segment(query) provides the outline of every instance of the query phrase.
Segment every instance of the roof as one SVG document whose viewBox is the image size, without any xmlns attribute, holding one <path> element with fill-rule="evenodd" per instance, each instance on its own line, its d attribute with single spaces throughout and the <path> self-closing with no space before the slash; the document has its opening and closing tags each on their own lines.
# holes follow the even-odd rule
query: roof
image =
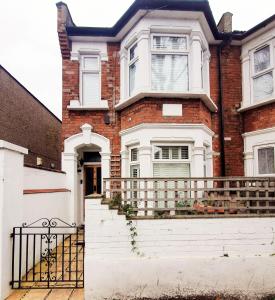
<svg viewBox="0 0 275 300">
<path fill-rule="evenodd" d="M 136 0 L 128 9 L 117 22 L 113 27 L 89 27 L 67 26 L 67 32 L 69 36 L 96 36 L 115 37 L 120 31 L 136 13 L 140 10 L 169 10 L 196 11 L 203 12 L 214 36 L 217 40 L 219 37 L 219 33 L 211 10 L 209 4 L 207 0 L 146 0 Z M 59 2 L 58 5 L 62 5 Z"/>
<path fill-rule="evenodd" d="M 5 73 L 9 75 L 17 84 L 21 87 L 35 100 L 45 109 L 56 119 L 61 123 L 63 122 L 52 112 L 37 98 L 25 87 L 9 72 L 0 64 L 0 70 L 2 69 Z"/>
<path fill-rule="evenodd" d="M 215 39 L 222 39 L 230 37 L 235 40 L 242 40 L 259 30 L 263 28 L 275 20 L 275 14 L 255 26 L 247 31 L 234 31 L 231 33 L 225 33 L 219 32 L 209 4 L 208 0 L 135 0 L 134 2 L 116 23 L 113 27 L 86 27 L 76 26 L 73 22 L 71 16 L 70 17 L 71 22 L 66 28 L 69 36 L 84 36 L 107 37 L 115 37 L 130 20 L 139 10 L 168 10 L 191 11 L 196 11 L 203 12 Z M 59 2 L 56 6 L 66 5 L 65 3 Z"/>
</svg>

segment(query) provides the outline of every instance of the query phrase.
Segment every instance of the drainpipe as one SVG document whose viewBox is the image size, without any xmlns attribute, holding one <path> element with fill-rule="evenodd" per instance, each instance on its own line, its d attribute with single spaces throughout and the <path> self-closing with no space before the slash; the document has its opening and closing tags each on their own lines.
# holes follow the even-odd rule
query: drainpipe
<svg viewBox="0 0 275 300">
<path fill-rule="evenodd" d="M 224 121 L 223 100 L 223 90 L 222 69 L 222 51 L 225 46 L 230 44 L 232 39 L 232 37 L 230 36 L 222 41 L 222 43 L 218 46 L 217 50 L 218 62 L 218 78 L 219 90 L 218 101 L 219 121 L 219 135 L 221 148 L 220 152 L 221 164 L 221 176 L 224 177 L 226 176 L 225 159 L 225 154 L 224 133 Z"/>
</svg>

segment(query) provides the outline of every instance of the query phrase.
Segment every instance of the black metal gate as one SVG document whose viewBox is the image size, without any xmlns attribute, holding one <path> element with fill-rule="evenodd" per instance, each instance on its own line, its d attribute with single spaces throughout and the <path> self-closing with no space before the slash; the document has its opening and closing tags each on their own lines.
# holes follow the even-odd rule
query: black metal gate
<svg viewBox="0 0 275 300">
<path fill-rule="evenodd" d="M 13 289 L 58 288 L 84 288 L 84 228 L 78 227 L 74 224 L 71 225 L 57 218 L 48 219 L 44 218 L 28 225 L 25 223 L 20 227 L 14 227 L 13 232 L 11 236 L 13 240 L 12 253 L 12 278 L 11 285 Z"/>
</svg>

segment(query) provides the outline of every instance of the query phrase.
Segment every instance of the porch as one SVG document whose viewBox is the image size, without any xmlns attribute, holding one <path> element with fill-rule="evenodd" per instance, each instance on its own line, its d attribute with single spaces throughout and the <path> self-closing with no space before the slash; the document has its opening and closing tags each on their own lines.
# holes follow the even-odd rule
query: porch
<svg viewBox="0 0 275 300">
<path fill-rule="evenodd" d="M 275 215 L 275 178 L 251 177 L 203 177 L 201 178 L 108 178 L 103 180 L 103 191 L 104 201 L 112 207 L 117 208 L 124 213 L 130 218 L 136 219 L 169 218 L 198 218 L 221 217 L 257 217 L 262 216 L 266 217 Z"/>
</svg>

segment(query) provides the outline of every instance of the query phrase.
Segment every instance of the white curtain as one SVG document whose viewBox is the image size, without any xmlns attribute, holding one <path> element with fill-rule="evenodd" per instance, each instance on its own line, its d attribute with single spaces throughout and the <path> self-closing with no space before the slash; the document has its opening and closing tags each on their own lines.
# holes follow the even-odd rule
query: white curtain
<svg viewBox="0 0 275 300">
<path fill-rule="evenodd" d="M 275 172 L 274 152 L 274 148 L 272 147 L 266 147 L 268 148 L 263 148 L 258 150 L 258 164 L 259 174 L 274 174 Z"/>
<path fill-rule="evenodd" d="M 137 62 L 133 63 L 133 64 L 129 66 L 129 95 L 131 96 L 136 87 L 136 80 L 137 66 Z"/>
<path fill-rule="evenodd" d="M 254 80 L 253 84 L 254 96 L 254 100 L 261 100 L 266 98 L 272 96 L 273 92 L 273 76 L 272 72 L 270 72 L 253 79 Z"/>
<path fill-rule="evenodd" d="M 82 76 L 82 97 L 83 105 L 86 106 L 90 106 L 94 104 L 99 102 L 100 98 L 100 82 L 99 73 L 83 73 Z"/>
<path fill-rule="evenodd" d="M 155 54 L 152 54 L 152 90 L 173 91 L 188 91 L 188 57 L 185 55 L 156 54 Z"/>
<path fill-rule="evenodd" d="M 153 39 L 153 47 L 154 49 L 171 50 L 179 50 L 186 49 L 187 47 L 187 41 L 185 37 L 164 36 L 163 36 L 154 36 Z"/>
<path fill-rule="evenodd" d="M 267 46 L 259 50 L 254 53 L 254 65 L 255 71 L 256 73 L 262 71 L 266 69 L 270 66 L 270 50 L 269 46 Z"/>
</svg>

